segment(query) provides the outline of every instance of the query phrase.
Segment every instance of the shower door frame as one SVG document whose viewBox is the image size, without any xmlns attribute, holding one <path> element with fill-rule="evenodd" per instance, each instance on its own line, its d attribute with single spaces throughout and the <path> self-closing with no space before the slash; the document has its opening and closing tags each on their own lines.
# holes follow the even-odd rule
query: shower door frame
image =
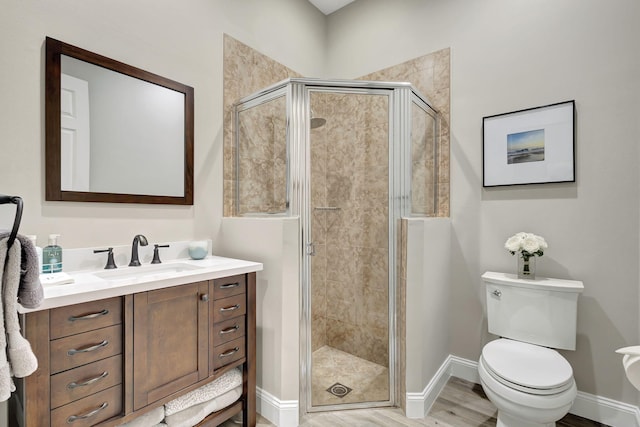
<svg viewBox="0 0 640 427">
<path fill-rule="evenodd" d="M 290 78 L 274 84 L 239 100 L 234 106 L 234 128 L 238 129 L 240 112 L 285 96 L 286 112 L 286 210 L 274 216 L 299 217 L 298 240 L 300 244 L 299 261 L 300 305 L 299 309 L 300 337 L 299 347 L 300 361 L 299 415 L 332 410 L 394 406 L 399 403 L 400 381 L 399 357 L 404 357 L 398 346 L 398 302 L 397 287 L 399 223 L 403 217 L 426 216 L 412 213 L 411 185 L 412 181 L 411 137 L 412 127 L 411 105 L 415 103 L 435 120 L 434 158 L 437 159 L 437 146 L 439 139 L 440 116 L 429 101 L 425 98 L 409 83 L 367 81 L 357 80 L 329 80 L 302 78 Z M 389 202 L 388 206 L 389 240 L 389 401 L 320 406 L 312 407 L 311 400 L 311 259 L 308 253 L 308 234 L 311 229 L 310 182 L 310 120 L 311 116 L 310 93 L 315 91 L 354 94 L 388 95 L 389 174 Z M 239 133 L 234 131 L 236 184 L 234 191 L 235 215 L 238 216 L 239 198 Z"/>
<path fill-rule="evenodd" d="M 408 166 L 406 149 L 410 149 L 410 144 L 400 143 L 410 137 L 410 118 L 407 112 L 413 90 L 410 84 L 360 81 L 324 81 L 312 79 L 291 79 L 290 103 L 287 108 L 290 113 L 290 123 L 289 142 L 292 156 L 291 175 L 291 214 L 300 217 L 300 240 L 302 249 L 300 263 L 301 302 L 300 313 L 301 318 L 300 351 L 300 402 L 301 414 L 337 410 L 396 406 L 399 389 L 398 372 L 397 320 L 397 304 L 396 297 L 398 222 L 402 216 L 410 212 L 410 159 Z M 312 406 L 311 295 L 311 223 L 312 209 L 310 201 L 311 162 L 310 155 L 310 120 L 311 116 L 310 97 L 312 92 L 388 96 L 388 148 L 389 152 L 388 197 L 388 299 L 389 399 L 385 401 L 376 401 L 330 405 Z M 409 117 L 405 122 L 401 123 L 400 117 Z"/>
</svg>

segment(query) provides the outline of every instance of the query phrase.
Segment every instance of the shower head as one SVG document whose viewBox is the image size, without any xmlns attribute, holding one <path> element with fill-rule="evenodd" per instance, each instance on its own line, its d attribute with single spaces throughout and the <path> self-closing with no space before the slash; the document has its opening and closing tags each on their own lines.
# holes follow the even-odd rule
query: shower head
<svg viewBox="0 0 640 427">
<path fill-rule="evenodd" d="M 326 119 L 318 117 L 314 117 L 314 113 L 312 109 L 311 112 L 310 129 L 315 129 L 324 126 L 326 123 Z"/>
<path fill-rule="evenodd" d="M 322 118 L 316 118 L 312 117 L 311 119 L 311 123 L 310 125 L 311 129 L 315 129 L 324 126 L 326 123 L 326 119 Z"/>
</svg>

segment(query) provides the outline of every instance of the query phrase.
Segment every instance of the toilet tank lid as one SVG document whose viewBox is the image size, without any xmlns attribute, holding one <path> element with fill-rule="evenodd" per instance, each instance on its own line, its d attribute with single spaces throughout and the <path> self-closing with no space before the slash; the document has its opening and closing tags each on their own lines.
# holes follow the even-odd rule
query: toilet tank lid
<svg viewBox="0 0 640 427">
<path fill-rule="evenodd" d="M 486 282 L 525 288 L 540 289 L 544 289 L 557 292 L 565 292 L 580 293 L 585 289 L 582 281 L 569 280 L 539 277 L 534 280 L 524 279 L 518 279 L 517 275 L 505 273 L 486 271 L 481 277 Z"/>
</svg>

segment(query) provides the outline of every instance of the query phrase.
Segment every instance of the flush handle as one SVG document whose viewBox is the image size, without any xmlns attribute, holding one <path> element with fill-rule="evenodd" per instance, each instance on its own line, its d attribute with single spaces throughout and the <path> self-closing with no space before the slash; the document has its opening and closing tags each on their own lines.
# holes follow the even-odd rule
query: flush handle
<svg viewBox="0 0 640 427">
<path fill-rule="evenodd" d="M 502 292 L 501 291 L 496 289 L 492 293 L 493 295 L 499 298 L 502 296 Z"/>
</svg>

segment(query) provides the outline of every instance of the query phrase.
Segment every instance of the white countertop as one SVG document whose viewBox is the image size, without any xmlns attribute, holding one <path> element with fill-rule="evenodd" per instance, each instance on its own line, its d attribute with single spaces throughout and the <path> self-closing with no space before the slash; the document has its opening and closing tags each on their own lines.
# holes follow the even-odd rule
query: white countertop
<svg viewBox="0 0 640 427">
<path fill-rule="evenodd" d="M 18 312 L 23 313 L 37 311 L 86 302 L 196 282 L 247 273 L 261 271 L 264 266 L 260 263 L 216 256 L 209 256 L 203 260 L 177 259 L 154 265 L 144 265 L 140 267 L 123 267 L 112 270 L 84 271 L 68 272 L 75 279 L 73 284 L 49 285 L 44 285 L 44 299 L 40 306 L 34 309 L 28 309 L 18 305 Z M 179 267 L 174 271 L 170 271 L 173 267 Z M 104 277 L 112 273 L 113 277 Z"/>
</svg>

